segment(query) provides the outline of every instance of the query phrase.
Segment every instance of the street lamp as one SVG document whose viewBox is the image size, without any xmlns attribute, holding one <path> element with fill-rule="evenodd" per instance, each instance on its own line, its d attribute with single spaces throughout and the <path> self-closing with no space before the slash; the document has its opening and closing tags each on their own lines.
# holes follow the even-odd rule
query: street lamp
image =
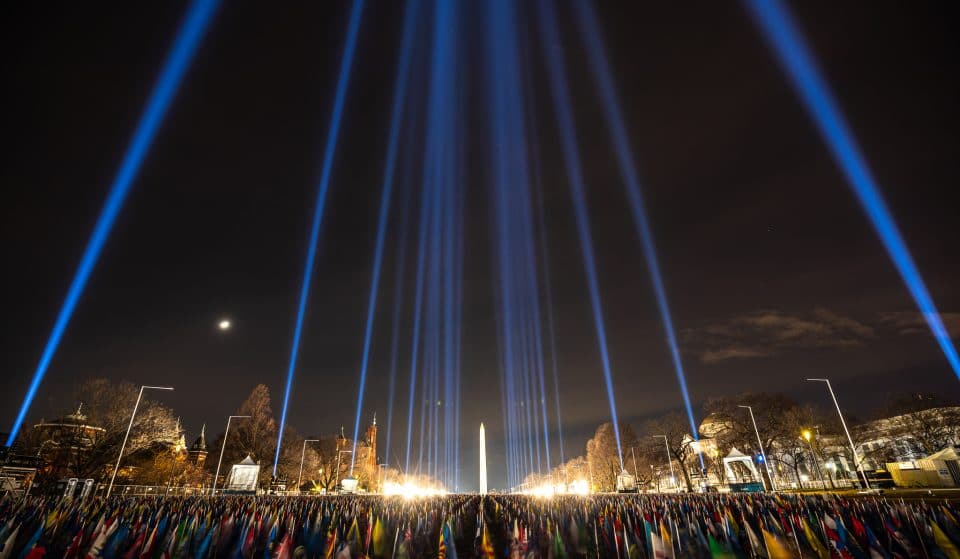
<svg viewBox="0 0 960 559">
<path fill-rule="evenodd" d="M 804 429 L 801 434 L 806 441 L 811 454 L 817 473 L 822 488 L 825 489 L 826 487 L 822 474 L 820 467 L 819 461 L 815 452 L 812 446 L 812 432 L 808 429 Z"/>
<path fill-rule="evenodd" d="M 836 397 L 829 379 L 811 378 L 807 381 L 824 382 L 827 386 L 835 406 L 852 452 L 855 466 L 863 478 L 865 489 L 869 489 L 870 485 L 857 454 L 856 449 L 843 416 Z"/>
<path fill-rule="evenodd" d="M 319 442 L 319 439 L 305 439 L 303 442 L 303 446 L 302 450 L 301 461 L 299 470 L 297 487 L 298 493 L 302 491 L 300 489 L 302 482 L 302 478 L 303 468 L 305 456 L 305 450 L 307 442 Z"/>
<path fill-rule="evenodd" d="M 221 450 L 211 492 L 211 496 L 214 496 L 216 488 L 223 457 L 231 423 L 233 419 L 250 418 L 250 415 L 230 415 L 228 419 Z"/>
<path fill-rule="evenodd" d="M 173 387 L 146 386 L 142 385 L 139 392 L 121 447 L 107 490 L 106 497 L 110 497 L 115 479 L 132 427 L 144 390 L 148 389 L 172 391 Z"/>
<path fill-rule="evenodd" d="M 738 407 L 748 409 L 752 424 L 754 429 L 762 459 L 770 482 L 770 489 L 773 491 L 777 491 L 776 485 L 772 474 L 770 470 L 769 463 L 766 457 L 753 412 L 752 406 L 746 405 L 738 405 Z M 763 481 L 763 477 L 761 474 L 761 481 Z M 764 483 L 764 487 L 766 490 L 766 483 Z"/>
<path fill-rule="evenodd" d="M 677 479 L 675 475 L 670 452 L 668 439 L 666 435 L 655 435 L 651 438 L 663 438 L 665 442 L 665 448 L 668 460 L 668 464 L 670 469 L 671 475 L 671 480 L 674 487 L 675 492 L 677 488 Z"/>
</svg>

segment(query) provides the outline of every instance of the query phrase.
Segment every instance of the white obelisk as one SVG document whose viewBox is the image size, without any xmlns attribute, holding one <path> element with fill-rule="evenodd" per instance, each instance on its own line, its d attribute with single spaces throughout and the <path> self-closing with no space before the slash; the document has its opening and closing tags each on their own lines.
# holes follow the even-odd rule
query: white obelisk
<svg viewBox="0 0 960 559">
<path fill-rule="evenodd" d="M 482 496 L 487 494 L 487 467 L 485 441 L 485 429 L 483 423 L 480 424 L 480 439 L 479 462 L 479 492 Z"/>
</svg>

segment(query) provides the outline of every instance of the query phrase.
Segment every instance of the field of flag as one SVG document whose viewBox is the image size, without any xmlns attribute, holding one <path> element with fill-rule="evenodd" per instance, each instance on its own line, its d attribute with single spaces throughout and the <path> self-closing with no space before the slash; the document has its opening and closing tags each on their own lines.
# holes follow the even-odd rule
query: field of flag
<svg viewBox="0 0 960 559">
<path fill-rule="evenodd" d="M 455 495 L 414 500 L 374 496 L 332 497 L 149 497 L 73 500 L 46 497 L 0 498 L 0 559 L 36 559 L 44 557 L 124 559 L 223 558 L 490 558 L 637 558 L 726 557 L 894 558 L 901 557 L 960 558 L 960 513 L 951 501 L 906 501 L 889 499 L 754 494 L 750 495 L 661 495 L 534 498 L 525 496 L 487 496 Z"/>
</svg>

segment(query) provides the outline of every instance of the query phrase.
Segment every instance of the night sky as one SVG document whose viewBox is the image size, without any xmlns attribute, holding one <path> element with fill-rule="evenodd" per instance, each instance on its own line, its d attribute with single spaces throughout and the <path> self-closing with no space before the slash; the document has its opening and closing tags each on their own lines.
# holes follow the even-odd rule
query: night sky
<svg viewBox="0 0 960 559">
<path fill-rule="evenodd" d="M 803 382 L 809 376 L 833 378 L 843 406 L 864 415 L 891 393 L 917 389 L 959 397 L 958 383 L 842 176 L 745 10 L 735 2 L 674 5 L 600 2 L 597 7 L 643 186 L 694 402 L 744 391 L 782 391 L 812 403 L 827 404 L 822 386 Z M 204 422 L 215 433 L 257 383 L 269 385 L 279 411 L 307 239 L 349 6 L 341 2 L 229 3 L 220 8 L 138 178 L 37 398 L 27 423 L 59 415 L 76 405 L 68 396 L 79 381 L 98 376 L 177 388 L 161 400 L 174 408 L 193 437 Z M 0 431 L 11 425 L 102 202 L 185 7 L 168 3 L 22 3 L 8 7 L 0 43 L 4 85 L 0 234 L 6 288 L 0 294 Z M 960 78 L 954 6 L 919 3 L 803 3 L 792 6 L 843 109 L 953 337 L 960 335 L 960 222 L 953 193 L 960 182 Z M 352 423 L 403 4 L 377 1 L 365 8 L 336 160 L 289 421 L 302 434 L 330 434 Z M 664 336 L 593 82 L 569 11 L 561 6 L 561 23 L 574 99 L 620 416 L 633 422 L 682 406 Z M 476 426 L 485 420 L 492 461 L 503 455 L 489 216 L 481 34 L 468 23 L 461 38 L 467 55 L 467 197 L 463 364 L 464 478 L 473 479 Z M 537 134 L 542 160 L 566 447 L 580 452 L 589 433 L 609 416 L 566 178 L 544 76 L 535 72 L 532 93 L 539 106 Z M 384 414 L 398 215 L 394 208 L 377 319 L 365 416 Z M 222 316 L 235 324 L 226 334 L 215 327 Z M 505 472 L 501 464 L 491 464 L 493 486 Z"/>
</svg>

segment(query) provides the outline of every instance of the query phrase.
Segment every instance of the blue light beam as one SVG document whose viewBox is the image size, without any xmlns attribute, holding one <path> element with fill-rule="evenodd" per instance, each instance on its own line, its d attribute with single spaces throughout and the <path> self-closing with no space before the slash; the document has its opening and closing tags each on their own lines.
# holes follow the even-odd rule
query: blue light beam
<svg viewBox="0 0 960 559">
<path fill-rule="evenodd" d="M 364 0 L 355 0 L 351 10 L 345 47 L 341 63 L 331 120 L 328 132 L 321 175 L 311 228 L 310 237 L 299 301 L 291 352 L 287 374 L 283 404 L 273 467 L 273 474 L 276 475 L 286 420 L 290 395 L 298 356 L 303 323 L 313 275 L 319 235 L 342 115 Z"/>
<path fill-rule="evenodd" d="M 637 234 L 640 240 L 666 337 L 677 380 L 680 388 L 687 416 L 694 438 L 698 440 L 698 427 L 693 411 L 674 327 L 654 242 L 642 195 L 640 182 L 633 159 L 621 109 L 608 61 L 602 45 L 601 35 L 594 11 L 587 1 L 579 0 L 574 5 L 577 15 L 576 19 L 586 46 L 591 68 L 601 96 L 604 115 L 611 133 L 620 171 L 626 184 L 628 197 Z"/>
<path fill-rule="evenodd" d="M 779 0 L 745 0 L 747 8 L 775 53 L 780 64 L 838 164 L 909 291 L 956 376 L 960 379 L 960 359 L 907 246 L 860 150 L 855 138 L 842 113 L 788 9 Z"/>
<path fill-rule="evenodd" d="M 562 51 L 553 4 L 548 0 L 539 0 L 538 4 L 541 17 L 542 42 L 551 84 L 551 94 L 557 118 L 578 232 L 597 338 L 601 359 L 607 395 L 618 452 L 619 463 L 623 470 L 623 456 L 610 362 L 593 248 L 593 244 L 585 195 L 585 189 L 566 73 L 564 68 Z"/>
<path fill-rule="evenodd" d="M 399 133 L 403 120 L 403 108 L 406 98 L 407 85 L 414 32 L 419 6 L 419 0 L 409 0 L 405 11 L 404 25 L 399 58 L 399 66 L 394 94 L 391 121 L 378 220 L 378 229 L 376 239 L 371 283 L 370 287 L 358 391 L 350 472 L 352 477 L 356 459 L 356 445 L 359 438 L 360 420 L 362 412 L 377 299 L 390 205 L 394 183 Z"/>
<path fill-rule="evenodd" d="M 78 302 L 93 271 L 118 215 L 143 163 L 199 45 L 219 4 L 219 0 L 196 0 L 190 4 L 178 31 L 177 36 L 149 98 L 144 112 L 135 131 L 83 254 L 38 365 L 6 442 L 7 446 L 13 444 L 40 385 L 48 369 Z"/>
</svg>

